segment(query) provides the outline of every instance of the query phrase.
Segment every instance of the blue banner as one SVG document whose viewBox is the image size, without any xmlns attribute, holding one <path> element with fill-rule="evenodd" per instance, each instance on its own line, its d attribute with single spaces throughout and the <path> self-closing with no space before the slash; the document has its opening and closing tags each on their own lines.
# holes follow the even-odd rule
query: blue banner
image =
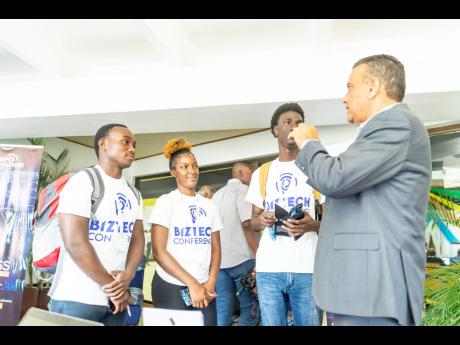
<svg viewBox="0 0 460 345">
<path fill-rule="evenodd" d="M 15 325 L 19 322 L 25 276 L 29 257 L 30 242 L 39 174 L 43 150 L 43 146 L 0 145 L 0 325 Z"/>
</svg>

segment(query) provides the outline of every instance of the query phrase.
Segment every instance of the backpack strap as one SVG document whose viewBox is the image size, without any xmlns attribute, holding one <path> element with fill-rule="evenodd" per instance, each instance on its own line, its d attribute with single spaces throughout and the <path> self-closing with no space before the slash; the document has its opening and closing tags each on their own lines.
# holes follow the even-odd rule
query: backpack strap
<svg viewBox="0 0 460 345">
<path fill-rule="evenodd" d="M 126 181 L 128 186 L 132 191 L 136 198 L 139 206 L 140 206 L 140 201 L 141 197 L 140 193 L 130 182 Z"/>
<path fill-rule="evenodd" d="M 313 188 L 313 190 L 314 200 L 318 202 L 319 204 L 320 196 L 320 192 L 317 190 Z"/>
<path fill-rule="evenodd" d="M 261 166 L 259 173 L 259 181 L 260 191 L 263 201 L 264 207 L 265 205 L 266 191 L 266 187 L 269 169 L 271 164 L 274 161 L 270 161 L 265 163 Z"/>
<path fill-rule="evenodd" d="M 91 198 L 91 205 L 92 203 L 91 209 L 92 217 L 95 217 L 95 214 L 101 202 L 105 192 L 104 184 L 100 173 L 96 167 L 91 167 L 83 169 L 88 175 L 91 181 L 93 188 L 93 192 Z M 128 186 L 132 191 L 136 198 L 139 206 L 141 197 L 140 193 L 130 182 L 126 181 Z"/>
<path fill-rule="evenodd" d="M 100 173 L 96 167 L 82 169 L 86 172 L 90 179 L 93 187 L 93 191 L 91 197 L 91 218 L 93 219 L 95 218 L 95 214 L 102 200 L 105 191 L 103 182 L 102 177 Z"/>
<path fill-rule="evenodd" d="M 315 208 L 315 220 L 320 221 L 321 221 L 322 214 L 320 200 L 321 195 L 319 191 L 313 188 L 312 187 L 313 191 Z"/>
</svg>

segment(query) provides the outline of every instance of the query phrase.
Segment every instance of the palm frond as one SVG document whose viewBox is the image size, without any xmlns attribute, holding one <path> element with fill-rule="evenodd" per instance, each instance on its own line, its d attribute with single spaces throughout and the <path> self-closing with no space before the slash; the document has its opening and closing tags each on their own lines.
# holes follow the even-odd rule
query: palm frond
<svg viewBox="0 0 460 345">
<path fill-rule="evenodd" d="M 430 285 L 426 285 L 425 292 L 425 309 L 423 314 L 422 324 L 432 326 L 460 325 L 460 298 L 457 297 L 460 295 L 460 263 L 455 263 L 450 266 L 442 266 L 434 271 L 430 276 L 430 280 L 437 283 Z"/>
<path fill-rule="evenodd" d="M 427 212 L 427 218 L 435 221 L 442 221 L 443 223 L 450 224 L 457 226 L 460 226 L 460 220 L 458 216 L 460 210 L 460 206 L 457 197 L 459 191 L 453 190 L 441 190 L 437 188 L 430 191 Z"/>
<path fill-rule="evenodd" d="M 42 162 L 39 175 L 39 191 L 46 186 L 54 181 L 65 173 L 67 169 L 70 162 L 69 159 L 69 148 L 64 148 L 60 153 L 57 158 L 52 155 L 48 152 L 44 151 L 42 158 Z M 27 138 L 31 143 L 35 145 L 44 145 L 46 141 L 42 138 Z"/>
<path fill-rule="evenodd" d="M 69 152 L 69 149 L 67 148 L 65 148 L 60 154 L 57 159 L 58 162 L 62 162 L 66 160 L 68 156 Z"/>
<path fill-rule="evenodd" d="M 44 146 L 46 144 L 46 140 L 43 138 L 27 138 L 28 141 L 33 145 L 39 145 Z"/>
</svg>

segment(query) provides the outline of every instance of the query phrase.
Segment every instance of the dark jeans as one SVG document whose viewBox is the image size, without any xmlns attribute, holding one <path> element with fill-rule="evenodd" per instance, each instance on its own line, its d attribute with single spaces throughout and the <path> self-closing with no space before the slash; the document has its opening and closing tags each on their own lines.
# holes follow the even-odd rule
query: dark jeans
<svg viewBox="0 0 460 345">
<path fill-rule="evenodd" d="M 152 282 L 152 298 L 154 307 L 179 310 L 200 310 L 203 314 L 205 326 L 217 326 L 217 320 L 216 305 L 215 298 L 205 309 L 195 308 L 192 306 L 186 306 L 179 291 L 187 287 L 185 286 L 181 286 L 169 283 L 164 280 L 155 272 Z"/>
<path fill-rule="evenodd" d="M 108 306 L 93 305 L 87 304 L 71 301 L 65 301 L 55 300 L 51 299 L 48 305 L 48 309 L 53 312 L 81 318 L 84 319 L 103 323 L 106 326 L 121 326 L 125 325 L 124 321 L 126 312 L 116 313 L 118 314 L 113 314 L 109 311 Z"/>
<path fill-rule="evenodd" d="M 240 316 L 238 325 L 243 326 L 253 326 L 257 324 L 258 315 L 259 313 L 257 301 L 246 288 L 240 282 L 242 275 L 253 270 L 256 261 L 252 259 L 244 262 L 236 266 L 219 270 L 218 278 L 216 287 L 217 297 L 217 318 L 219 326 L 231 326 L 234 306 L 234 296 L 237 295 L 240 303 Z"/>
</svg>

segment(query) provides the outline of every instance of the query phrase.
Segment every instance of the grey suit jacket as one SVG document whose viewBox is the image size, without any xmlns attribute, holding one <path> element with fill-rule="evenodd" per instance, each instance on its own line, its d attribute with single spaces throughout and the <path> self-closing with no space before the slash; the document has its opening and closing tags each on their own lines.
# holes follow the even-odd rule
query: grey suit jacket
<svg viewBox="0 0 460 345">
<path fill-rule="evenodd" d="M 420 324 L 423 301 L 426 256 L 425 247 L 425 216 L 431 179 L 431 154 L 428 133 L 419 119 L 412 114 L 406 105 L 399 104 L 370 119 L 351 146 L 337 157 L 331 157 L 319 141 L 309 141 L 297 156 L 296 164 L 309 178 L 308 183 L 327 197 L 325 213 L 321 223 L 316 252 L 313 279 L 313 290 L 316 303 L 323 310 L 340 314 L 369 317 L 394 317 L 402 325 Z"/>
</svg>

